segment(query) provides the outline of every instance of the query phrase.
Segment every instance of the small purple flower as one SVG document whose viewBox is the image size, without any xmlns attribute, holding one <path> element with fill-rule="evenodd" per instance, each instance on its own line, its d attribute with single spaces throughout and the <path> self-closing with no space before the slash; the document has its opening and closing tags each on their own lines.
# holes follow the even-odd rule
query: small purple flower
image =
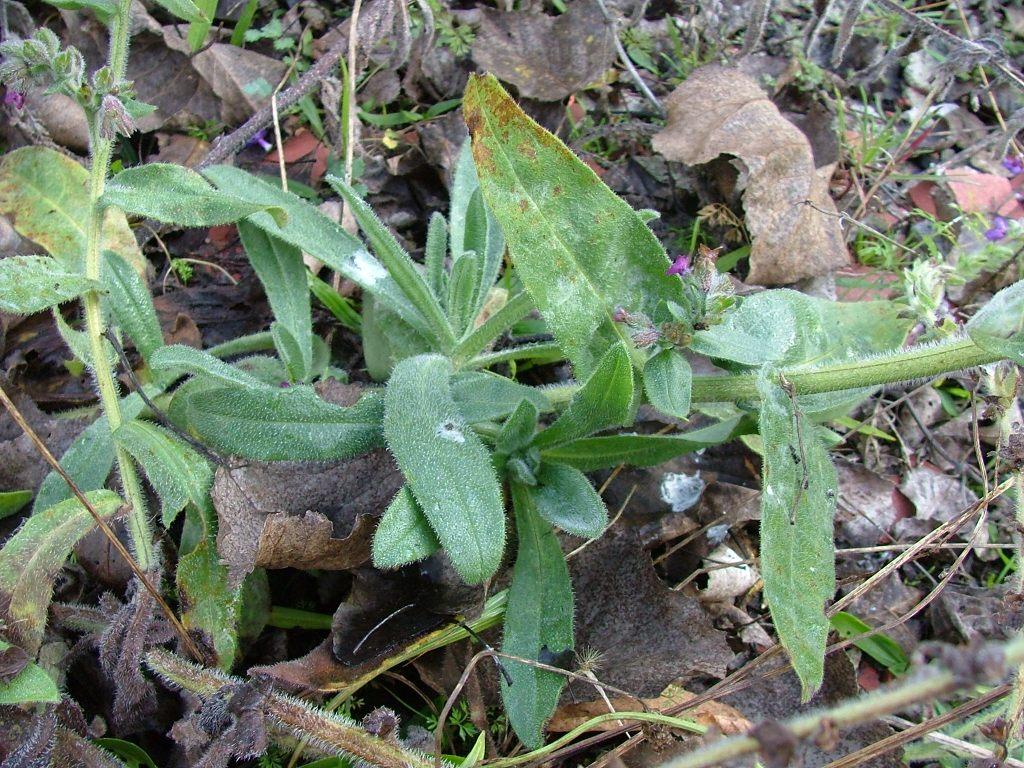
<svg viewBox="0 0 1024 768">
<path fill-rule="evenodd" d="M 247 147 L 257 145 L 265 152 L 269 152 L 273 147 L 272 143 L 267 140 L 267 129 L 263 129 L 255 134 L 246 144 Z"/>
<path fill-rule="evenodd" d="M 5 94 L 4 99 L 4 104 L 14 107 L 17 110 L 21 110 L 24 106 L 26 98 L 25 93 L 19 91 L 8 89 Z"/>
<path fill-rule="evenodd" d="M 1017 175 L 1024 172 L 1024 159 L 1016 155 L 1007 155 L 1002 162 L 1003 167 L 1013 175 Z"/>
<path fill-rule="evenodd" d="M 616 307 L 616 308 L 613 314 L 613 321 L 619 323 L 627 323 L 631 321 L 631 315 L 622 307 Z"/>
<path fill-rule="evenodd" d="M 680 254 L 673 262 L 666 272 L 667 275 L 681 275 L 688 274 L 691 270 L 692 266 L 691 262 L 691 258 L 689 254 Z"/>
<path fill-rule="evenodd" d="M 995 216 L 993 220 L 992 225 L 984 234 L 986 239 L 992 242 L 996 242 L 1005 238 L 1008 233 L 1008 223 L 1004 217 L 1000 216 Z"/>
</svg>

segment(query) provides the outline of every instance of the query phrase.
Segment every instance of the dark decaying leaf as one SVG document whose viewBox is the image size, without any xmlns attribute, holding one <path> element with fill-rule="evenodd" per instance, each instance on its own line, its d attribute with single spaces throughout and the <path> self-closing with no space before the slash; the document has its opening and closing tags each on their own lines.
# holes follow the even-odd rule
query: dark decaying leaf
<svg viewBox="0 0 1024 768">
<path fill-rule="evenodd" d="M 726 642 L 726 635 L 714 628 L 697 599 L 672 590 L 659 579 L 636 529 L 619 525 L 614 527 L 569 561 L 576 605 L 575 626 L 575 648 L 596 650 L 604 659 L 597 674 L 600 679 L 642 697 L 658 696 L 669 683 L 700 677 L 722 678 L 733 655 Z M 577 700 L 589 700 L 598 696 L 592 687 L 573 683 L 569 688 Z"/>
<path fill-rule="evenodd" d="M 267 749 L 268 743 L 266 717 L 262 707 L 264 694 L 251 684 L 226 684 L 220 691 L 206 699 L 191 713 L 172 727 L 171 736 L 184 749 L 189 764 L 201 768 L 227 768 L 232 759 L 243 760 L 260 756 Z"/>
<path fill-rule="evenodd" d="M 157 616 L 154 598 L 134 580 L 132 598 L 111 619 L 99 640 L 99 660 L 106 676 L 113 682 L 114 690 L 111 719 L 116 732 L 126 733 L 145 723 L 157 706 L 156 693 L 152 683 L 142 674 L 143 654 L 153 644 L 168 641 L 172 635 L 162 616 Z M 159 583 L 159 574 L 150 574 L 150 580 Z"/>
<path fill-rule="evenodd" d="M 78 768 L 125 768 L 125 764 L 90 741 L 82 712 L 72 700 L 65 698 L 62 702 L 41 712 L 37 712 L 11 707 L 0 708 L 0 761 L 4 768 L 44 768 L 48 766 L 74 766 Z"/>
<path fill-rule="evenodd" d="M 615 57 L 613 33 L 595 0 L 580 0 L 569 5 L 565 13 L 554 17 L 530 11 L 506 12 L 482 7 L 480 25 L 472 52 L 473 59 L 480 68 L 517 87 L 521 96 L 546 101 L 558 101 L 599 79 L 612 64 Z"/>
<path fill-rule="evenodd" d="M 358 567 L 369 559 L 375 522 L 402 485 L 402 478 L 386 450 L 379 449 L 357 457 L 328 463 L 306 462 L 253 463 L 231 470 L 219 468 L 211 494 L 219 515 L 218 550 L 229 569 L 230 582 L 236 586 L 255 567 L 278 568 L 290 567 L 342 570 Z"/>
<path fill-rule="evenodd" d="M 31 657 L 20 647 L 15 645 L 11 645 L 0 650 L 0 685 L 4 685 L 8 684 L 15 678 L 28 666 L 31 661 Z"/>
<path fill-rule="evenodd" d="M 398 654 L 422 636 L 445 626 L 457 615 L 465 615 L 473 606 L 482 602 L 482 590 L 463 584 L 453 569 L 437 556 L 416 566 L 387 574 L 367 568 L 356 571 L 351 593 L 346 601 L 339 606 L 333 618 L 331 636 L 304 657 L 272 665 L 251 668 L 249 674 L 269 678 L 277 685 L 294 692 L 336 689 L 378 667 L 383 660 Z"/>
<path fill-rule="evenodd" d="M 724 154 L 738 157 L 750 172 L 743 198 L 747 228 L 753 238 L 749 282 L 772 285 L 787 283 L 828 272 L 849 263 L 838 213 L 827 189 L 833 166 L 816 169 L 810 143 L 797 127 L 783 117 L 754 79 L 737 69 L 710 64 L 693 72 L 667 99 L 669 114 L 667 127 L 654 138 L 654 148 L 668 159 L 693 165 L 707 163 Z M 809 200 L 815 207 L 803 204 Z"/>
</svg>

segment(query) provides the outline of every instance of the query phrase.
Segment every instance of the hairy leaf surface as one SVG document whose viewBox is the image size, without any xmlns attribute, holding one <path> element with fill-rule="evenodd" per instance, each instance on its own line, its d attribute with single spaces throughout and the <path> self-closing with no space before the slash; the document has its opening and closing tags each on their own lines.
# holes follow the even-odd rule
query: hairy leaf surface
<svg viewBox="0 0 1024 768">
<path fill-rule="evenodd" d="M 537 486 L 529 489 L 537 510 L 546 521 L 573 535 L 585 538 L 595 538 L 603 532 L 608 522 L 608 512 L 606 506 L 589 481 L 579 470 L 563 464 L 544 462 L 537 474 Z"/>
<path fill-rule="evenodd" d="M 383 399 L 378 391 L 367 393 L 353 406 L 343 407 L 321 400 L 311 387 L 302 385 L 284 389 L 227 387 L 204 388 L 187 395 L 183 406 L 190 429 L 206 444 L 221 452 L 266 461 L 324 461 L 356 455 L 382 445 L 381 426 Z"/>
<path fill-rule="evenodd" d="M 811 697 L 822 683 L 825 645 L 830 623 L 824 614 L 825 603 L 832 598 L 835 588 L 833 521 L 838 483 L 836 471 L 814 425 L 794 408 L 791 398 L 767 370 L 758 377 L 758 388 L 761 395 L 760 431 L 764 447 L 764 464 L 761 501 L 761 566 L 765 593 L 776 630 L 802 683 L 804 701 Z"/>
<path fill-rule="evenodd" d="M 542 654 L 559 654 L 573 649 L 573 595 L 566 562 L 554 531 L 539 515 L 532 495 L 526 487 L 513 483 L 511 487 L 519 546 L 505 616 L 502 650 L 506 653 L 535 661 L 542 661 Z M 506 664 L 513 685 L 501 682 L 502 699 L 515 732 L 528 748 L 538 748 L 543 742 L 543 728 L 555 709 L 566 678 L 556 673 L 508 660 Z"/>
<path fill-rule="evenodd" d="M 42 702 L 51 703 L 60 702 L 61 694 L 54 681 L 38 664 L 29 661 L 25 667 L 7 682 L 0 682 L 0 706 L 12 706 L 21 704 Z M 0 638 L 0 652 L 8 651 L 13 646 Z"/>
<path fill-rule="evenodd" d="M 95 282 L 74 271 L 69 271 L 56 259 L 46 256 L 10 256 L 0 260 L 0 311 L 12 314 L 27 315 L 67 302 L 98 286 Z"/>
<path fill-rule="evenodd" d="M 666 415 L 685 420 L 690 412 L 692 385 L 692 368 L 681 352 L 673 349 L 664 349 L 646 361 L 643 371 L 644 387 L 651 405 Z"/>
<path fill-rule="evenodd" d="M 971 319 L 966 326 L 966 331 L 974 342 L 985 350 L 1008 357 L 1020 365 L 1024 365 L 1024 281 L 1019 281 L 995 294 Z"/>
<path fill-rule="evenodd" d="M 94 519 L 78 499 L 74 497 L 28 518 L 0 550 L 0 605 L 5 605 L 3 633 L 34 656 L 41 643 L 54 582 L 75 544 L 94 527 Z M 97 490 L 85 494 L 101 518 L 108 519 L 117 512 L 122 503 L 121 499 L 111 491 Z"/>
<path fill-rule="evenodd" d="M 395 367 L 385 393 L 384 434 L 410 489 L 456 569 L 467 583 L 480 583 L 494 574 L 500 564 L 505 545 L 505 519 L 501 489 L 487 450 L 459 411 L 450 389 L 452 366 L 448 359 L 435 355 L 422 355 L 401 361 Z"/>
<path fill-rule="evenodd" d="M 111 251 L 104 251 L 103 256 L 103 284 L 109 295 L 106 303 L 122 331 L 130 337 L 140 355 L 147 361 L 152 353 L 165 343 L 148 287 L 139 275 L 122 257 Z"/>
<path fill-rule="evenodd" d="M 387 508 L 381 518 L 374 536 L 372 554 L 374 566 L 384 569 L 391 569 L 422 560 L 432 555 L 441 546 L 430 524 L 407 486 L 403 486 Z"/>
<path fill-rule="evenodd" d="M 212 186 L 198 173 L 182 166 L 164 163 L 148 163 L 124 170 L 107 183 L 101 203 L 163 222 L 189 227 L 210 226 L 235 222 L 254 213 L 265 211 L 279 224 L 287 222 L 287 215 L 281 207 L 257 204 L 232 196 Z"/>
<path fill-rule="evenodd" d="M 472 150 L 485 202 L 501 226 L 518 273 L 580 379 L 590 374 L 611 345 L 630 342 L 627 330 L 612 318 L 617 306 L 652 316 L 659 299 L 681 300 L 681 282 L 665 273 L 670 263 L 661 245 L 634 209 L 616 195 L 560 141 L 525 115 L 492 76 L 471 76 L 462 105 L 472 137 Z"/>
</svg>

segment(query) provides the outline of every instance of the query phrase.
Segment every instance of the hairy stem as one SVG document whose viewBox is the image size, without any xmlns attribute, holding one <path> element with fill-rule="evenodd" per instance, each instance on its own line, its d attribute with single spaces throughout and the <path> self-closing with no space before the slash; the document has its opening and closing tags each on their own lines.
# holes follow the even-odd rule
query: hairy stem
<svg viewBox="0 0 1024 768">
<path fill-rule="evenodd" d="M 868 358 L 824 365 L 815 368 L 784 370 L 783 375 L 798 396 L 878 386 L 934 377 L 942 374 L 996 362 L 1004 358 L 998 354 L 985 351 L 967 337 L 932 345 L 924 345 Z M 735 402 L 758 399 L 755 374 L 694 376 L 692 386 L 692 401 L 697 402 Z M 568 402 L 579 387 L 573 384 L 545 388 L 544 392 L 553 405 L 557 406 Z"/>
<path fill-rule="evenodd" d="M 104 212 L 99 202 L 104 190 L 114 143 L 101 134 L 102 113 L 98 110 L 91 117 L 90 135 L 91 157 L 89 184 L 90 211 L 86 234 L 85 275 L 98 284 L 101 280 L 101 252 Z M 113 364 L 108 355 L 104 337 L 105 325 L 99 291 L 88 291 L 83 298 L 84 312 L 94 374 L 101 405 L 111 431 L 115 431 L 123 422 L 118 388 L 113 375 Z M 131 508 L 127 522 L 136 559 L 141 569 L 147 572 L 153 565 L 152 538 L 140 481 L 130 458 L 122 448 L 116 448 L 116 457 L 124 495 Z M 108 63 L 116 84 L 124 79 L 127 64 L 131 0 L 119 0 L 117 11 L 112 20 Z"/>
<path fill-rule="evenodd" d="M 921 702 L 929 702 L 960 689 L 974 685 L 977 681 L 959 677 L 952 669 L 932 669 L 897 687 L 877 691 L 831 709 L 818 711 L 787 721 L 783 725 L 798 739 L 813 737 L 824 727 L 831 729 L 846 727 L 871 720 Z M 662 768 L 706 768 L 725 764 L 741 756 L 758 752 L 762 746 L 754 736 L 739 736 L 721 740 L 704 748 L 663 764 Z M 1003 646 L 991 644 L 981 649 L 969 649 L 962 651 L 962 658 L 952 662 L 950 666 L 970 666 L 966 660 L 971 659 L 976 669 L 998 661 L 1003 668 L 1012 668 L 1024 661 L 1024 638 L 1018 638 Z M 986 654 L 983 661 L 979 655 Z"/>
</svg>

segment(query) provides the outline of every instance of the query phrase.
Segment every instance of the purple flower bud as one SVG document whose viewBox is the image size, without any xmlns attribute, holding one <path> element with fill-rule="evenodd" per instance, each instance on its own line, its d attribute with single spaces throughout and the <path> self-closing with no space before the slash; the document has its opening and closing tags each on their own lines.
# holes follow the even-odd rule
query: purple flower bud
<svg viewBox="0 0 1024 768">
<path fill-rule="evenodd" d="M 246 144 L 246 147 L 258 146 L 265 152 L 269 152 L 273 147 L 272 143 L 267 140 L 267 129 L 263 129 L 255 134 Z"/>
<path fill-rule="evenodd" d="M 634 344 L 639 348 L 644 348 L 649 347 L 654 344 L 659 340 L 661 333 L 652 327 L 635 333 L 632 337 Z"/>
<path fill-rule="evenodd" d="M 613 321 L 619 323 L 628 323 L 631 319 L 631 315 L 622 307 L 616 307 L 613 314 Z"/>
<path fill-rule="evenodd" d="M 4 104 L 14 107 L 17 110 L 21 110 L 24 106 L 26 98 L 25 93 L 18 91 L 9 89 L 5 91 Z"/>
<path fill-rule="evenodd" d="M 667 275 L 681 275 L 689 273 L 691 270 L 691 257 L 687 254 L 680 254 L 673 262 L 666 272 Z"/>
<path fill-rule="evenodd" d="M 1017 175 L 1024 172 L 1024 159 L 1016 155 L 1007 155 L 1002 162 L 1003 167 L 1013 175 Z"/>
<path fill-rule="evenodd" d="M 113 139 L 116 135 L 129 136 L 136 130 L 134 121 L 121 100 L 112 94 L 106 94 L 102 100 L 100 110 L 101 121 L 100 128 L 101 136 L 106 139 Z"/>
<path fill-rule="evenodd" d="M 993 220 L 992 225 L 984 234 L 987 240 L 994 242 L 1001 240 L 1008 234 L 1008 223 L 1004 217 L 1000 216 L 995 216 Z"/>
</svg>

